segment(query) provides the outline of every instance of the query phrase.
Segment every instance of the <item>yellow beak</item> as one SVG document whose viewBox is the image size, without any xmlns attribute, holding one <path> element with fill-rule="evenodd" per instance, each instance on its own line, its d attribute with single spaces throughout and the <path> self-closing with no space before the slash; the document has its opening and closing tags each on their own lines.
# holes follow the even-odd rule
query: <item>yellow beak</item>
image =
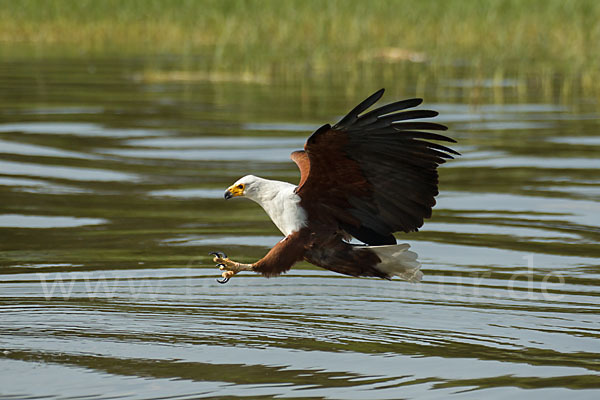
<svg viewBox="0 0 600 400">
<path fill-rule="evenodd" d="M 240 185 L 234 186 L 236 185 L 229 187 L 224 194 L 224 199 L 229 199 L 233 197 L 242 196 L 243 194 L 244 188 L 239 188 Z"/>
</svg>

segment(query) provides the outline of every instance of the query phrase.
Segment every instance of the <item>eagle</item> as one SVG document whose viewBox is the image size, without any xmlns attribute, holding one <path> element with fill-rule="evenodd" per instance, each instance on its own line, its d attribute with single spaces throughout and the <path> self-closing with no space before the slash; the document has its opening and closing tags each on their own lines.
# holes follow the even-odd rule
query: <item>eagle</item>
<svg viewBox="0 0 600 400">
<path fill-rule="evenodd" d="M 367 112 L 383 95 L 385 89 L 380 89 L 360 103 L 335 125 L 325 124 L 318 129 L 307 139 L 303 150 L 291 152 L 291 158 L 301 171 L 298 185 L 249 175 L 242 177 L 225 191 L 224 198 L 246 197 L 261 206 L 284 236 L 263 258 L 251 264 L 232 261 L 224 252 L 211 252 L 214 261 L 222 272 L 220 283 L 226 283 L 233 276 L 241 271 L 253 271 L 269 278 L 289 271 L 295 263 L 303 260 L 336 273 L 359 277 L 375 277 L 389 279 L 395 276 L 414 283 L 422 279 L 417 254 L 409 250 L 409 244 L 398 244 L 393 233 L 401 231 L 406 233 L 417 231 L 431 215 L 438 189 L 438 166 L 459 153 L 448 147 L 432 141 L 457 143 L 451 138 L 431 131 L 446 131 L 447 127 L 438 123 L 418 120 L 438 116 L 436 111 L 415 108 L 423 102 L 421 98 L 413 98 L 394 102 Z"/>
</svg>

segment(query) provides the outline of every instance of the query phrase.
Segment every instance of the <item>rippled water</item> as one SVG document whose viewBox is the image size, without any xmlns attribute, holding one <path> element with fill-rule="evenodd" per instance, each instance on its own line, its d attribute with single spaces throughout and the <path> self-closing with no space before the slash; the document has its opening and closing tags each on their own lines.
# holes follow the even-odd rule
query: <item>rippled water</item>
<svg viewBox="0 0 600 400">
<path fill-rule="evenodd" d="M 376 79 L 350 91 L 335 80 L 265 84 L 234 82 L 155 82 L 138 79 L 145 66 L 140 59 L 5 62 L 0 67 L 0 318 L 0 398 L 196 398 L 200 397 L 371 398 L 597 398 L 600 387 L 600 327 L 598 286 L 600 282 L 600 126 L 596 99 L 573 95 L 566 98 L 522 81 L 439 77 L 418 86 L 416 69 L 405 71 L 405 81 L 389 88 L 384 102 L 422 94 L 427 106 L 441 111 L 437 121 L 447 124 L 463 156 L 441 167 L 441 194 L 432 219 L 418 233 L 398 236 L 420 254 L 425 278 L 420 284 L 344 277 L 302 263 L 284 277 L 268 279 L 246 273 L 221 286 L 207 252 L 220 249 L 241 262 L 257 260 L 281 237 L 259 207 L 248 201 L 223 201 L 223 189 L 246 173 L 296 182 L 299 174 L 288 153 L 301 147 L 309 132 L 326 122 L 334 122 L 366 95 L 390 83 Z"/>
</svg>

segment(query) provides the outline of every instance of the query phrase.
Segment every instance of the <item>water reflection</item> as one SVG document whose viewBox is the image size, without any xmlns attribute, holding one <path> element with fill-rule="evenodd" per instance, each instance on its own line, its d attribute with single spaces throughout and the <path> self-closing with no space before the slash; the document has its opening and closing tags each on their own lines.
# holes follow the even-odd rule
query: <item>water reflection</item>
<svg viewBox="0 0 600 400">
<path fill-rule="evenodd" d="M 18 132 L 28 134 L 61 135 L 91 136 L 110 137 L 137 137 L 160 136 L 168 133 L 152 130 L 130 129 L 115 129 L 104 127 L 100 125 L 91 123 L 65 122 L 23 122 L 21 123 L 16 123 L 0 124 L 0 132 Z"/>
<path fill-rule="evenodd" d="M 91 182 L 89 181 L 134 181 L 139 180 L 138 175 L 116 171 L 112 171 L 94 168 L 71 167 L 30 163 L 7 161 L 0 161 L 0 171 L 7 175 L 21 175 L 37 177 L 57 178 L 60 179 Z"/>
<path fill-rule="evenodd" d="M 75 227 L 87 225 L 95 225 L 107 223 L 107 221 L 97 218 L 78 218 L 66 216 L 42 216 L 30 215 L 8 214 L 0 214 L 0 227 L 5 228 L 54 228 Z"/>
<path fill-rule="evenodd" d="M 193 198 L 215 199 L 219 199 L 223 198 L 224 193 L 224 189 L 166 189 L 162 190 L 157 190 L 147 193 L 152 196 L 163 197 Z"/>
<path fill-rule="evenodd" d="M 308 133 L 322 124 L 333 121 L 380 82 L 363 82 L 350 89 L 344 81 L 286 82 L 276 86 L 221 82 L 131 82 L 131 70 L 141 69 L 136 60 L 95 61 L 94 90 L 89 90 L 89 63 L 72 61 L 67 65 L 14 65 L 1 70 L 0 85 L 11 81 L 13 75 L 36 74 L 36 79 L 21 80 L 21 98 L 0 98 L 0 229 L 2 253 L 0 260 L 0 378 L 3 397 L 194 398 L 203 397 L 408 398 L 590 397 L 597 388 L 599 323 L 598 290 L 600 275 L 600 213 L 596 154 L 598 118 L 593 99 L 581 98 L 566 105 L 534 88 L 524 96 L 511 80 L 472 80 L 467 76 L 443 81 L 427 80 L 421 89 L 411 86 L 424 71 L 405 70 L 388 91 L 388 100 L 424 94 L 427 107 L 441 111 L 437 121 L 448 124 L 463 156 L 441 167 L 441 192 L 433 217 L 419 233 L 397 236 L 419 254 L 426 278 L 419 284 L 343 277 L 302 263 L 283 277 L 270 280 L 246 273 L 223 286 L 215 283 L 218 274 L 207 252 L 222 249 L 237 259 L 251 262 L 262 256 L 281 236 L 257 205 L 249 201 L 224 202 L 223 191 L 235 178 L 250 173 L 297 183 L 299 174 L 288 153 L 302 147 Z M 55 82 L 41 91 L 37 82 Z"/>
<path fill-rule="evenodd" d="M 36 156 L 59 157 L 70 158 L 94 159 L 99 157 L 95 155 L 63 150 L 50 147 L 28 144 L 11 142 L 3 140 L 0 140 L 0 153 Z"/>
</svg>

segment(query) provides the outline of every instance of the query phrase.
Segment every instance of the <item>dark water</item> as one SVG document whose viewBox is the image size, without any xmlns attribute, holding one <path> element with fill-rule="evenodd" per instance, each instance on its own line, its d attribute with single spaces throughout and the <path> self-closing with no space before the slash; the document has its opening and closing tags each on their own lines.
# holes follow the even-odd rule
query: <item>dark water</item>
<svg viewBox="0 0 600 400">
<path fill-rule="evenodd" d="M 600 127 L 597 100 L 565 88 L 559 77 L 547 87 L 528 75 L 517 79 L 472 79 L 459 71 L 448 77 L 408 66 L 392 79 L 384 75 L 346 85 L 345 78 L 314 77 L 306 81 L 242 79 L 233 76 L 180 80 L 182 75 L 148 74 L 141 59 L 6 61 L 0 67 L 0 398 L 169 398 L 230 397 L 267 398 L 531 398 L 535 399 L 596 398 L 600 392 L 600 297 Z M 447 124 L 463 156 L 442 167 L 440 198 L 433 217 L 419 233 L 399 237 L 420 254 L 425 278 L 421 284 L 349 278 L 301 264 L 284 277 L 268 279 L 246 273 L 221 286 L 207 252 L 224 249 L 236 261 L 255 261 L 281 238 L 277 230 L 254 202 L 221 200 L 224 188 L 246 173 L 296 182 L 299 174 L 288 157 L 318 125 L 335 121 L 358 101 L 382 86 L 389 86 L 384 102 L 417 95 L 425 96 L 427 106 L 441 111 L 437 121 Z"/>
</svg>

